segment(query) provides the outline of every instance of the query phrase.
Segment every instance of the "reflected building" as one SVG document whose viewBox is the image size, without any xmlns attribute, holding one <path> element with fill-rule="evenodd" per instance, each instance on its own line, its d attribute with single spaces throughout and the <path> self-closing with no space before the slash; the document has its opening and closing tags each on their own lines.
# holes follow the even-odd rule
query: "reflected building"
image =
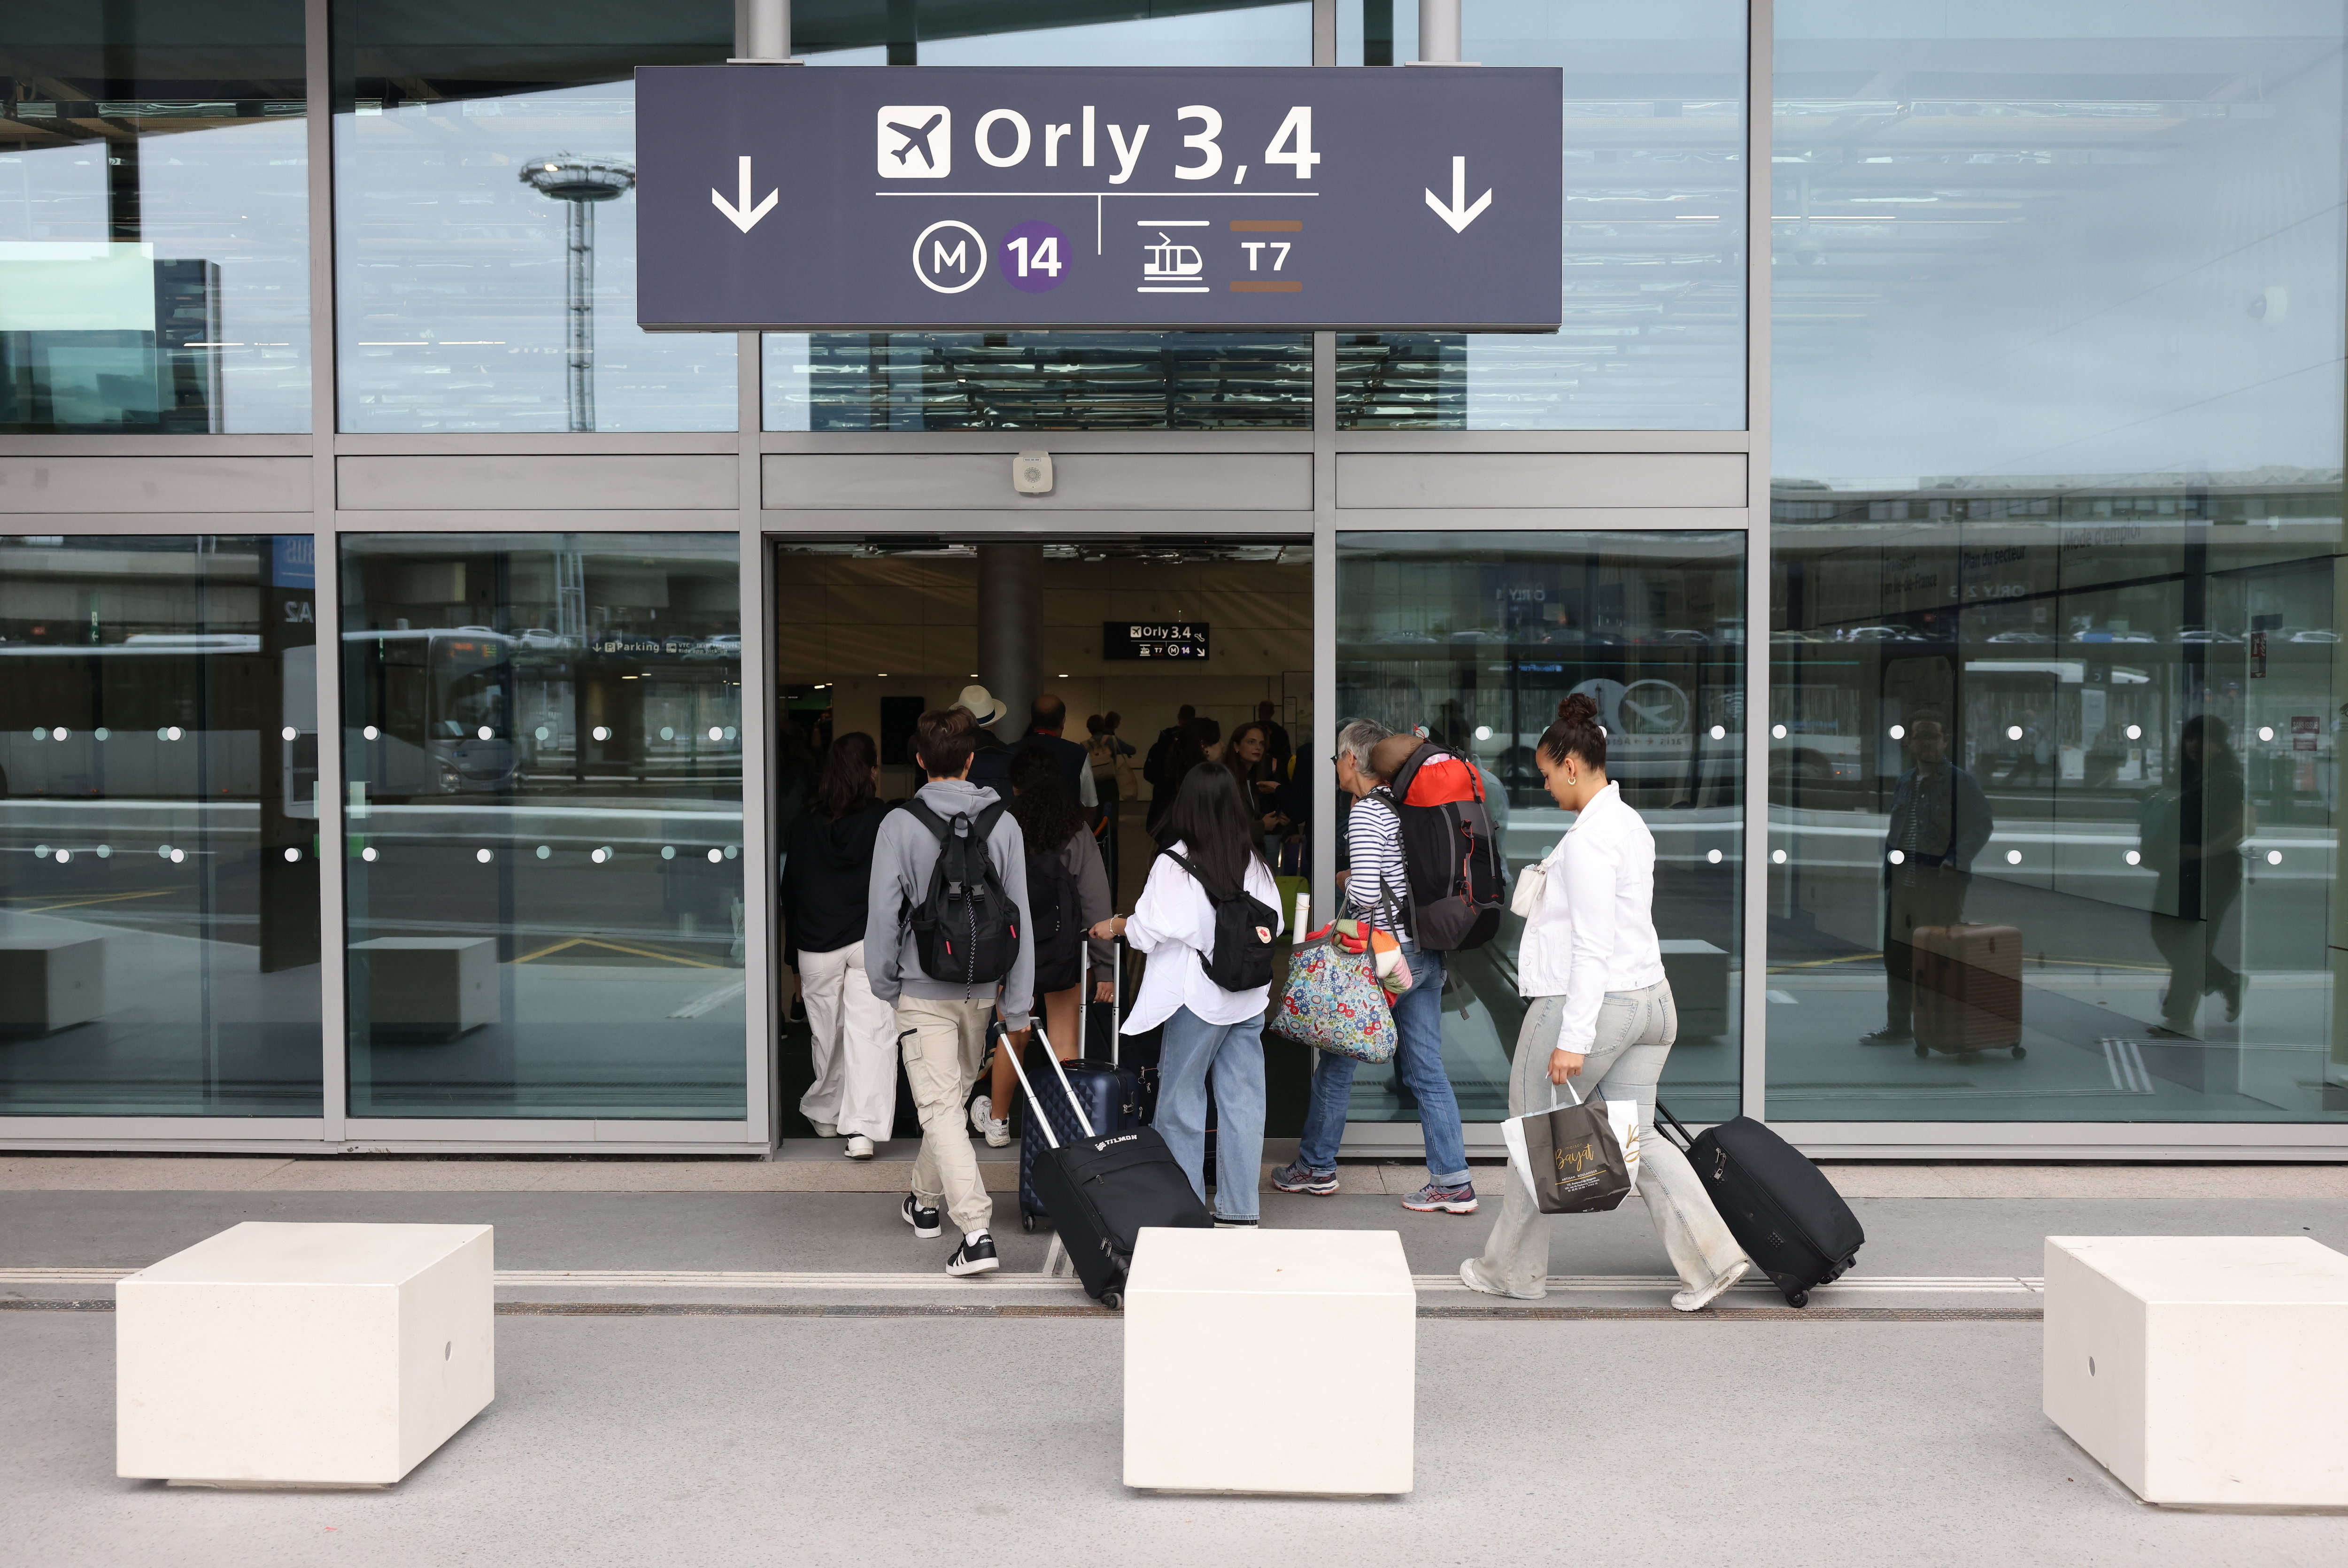
<svg viewBox="0 0 2348 1568">
<path fill-rule="evenodd" d="M 1461 748 L 1487 777 L 1512 869 L 1540 859 L 1570 825 L 1540 789 L 1531 747 L 1565 695 L 1596 700 L 1623 791 L 1657 841 L 1657 921 L 1683 1027 L 1663 1088 L 1689 1120 L 1756 1115 L 1821 1156 L 2336 1159 L 2348 1144 L 2348 902 L 2338 896 L 2343 630 L 2343 42 L 2337 5 L 1910 11 L 1778 0 L 1758 40 L 1741 5 L 1477 0 L 1455 51 L 1390 0 L 983 6 L 844 0 L 795 6 L 789 51 L 811 68 L 1298 67 L 1373 73 L 1443 57 L 1560 73 L 1561 330 L 1507 336 L 1369 321 L 1282 332 L 886 331 L 646 334 L 636 327 L 635 69 L 741 56 L 734 4 L 63 0 L 15 18 L 0 48 L 0 1144 L 762 1152 L 813 1130 L 790 1110 L 809 1068 L 775 928 L 780 845 L 830 736 L 874 736 L 886 799 L 910 793 L 912 719 L 974 682 L 1120 717 L 1136 772 L 1185 706 L 1231 732 L 1268 700 L 1311 767 L 1356 714 Z M 1478 1152 L 1492 1151 L 1519 1017 L 1514 922 L 1447 968 L 1445 1052 Z M 1413 1156 L 1417 1108 L 1388 1072 L 1356 1078 L 1350 1152 Z M 1344 805 L 1321 779 L 1308 837 L 1274 846 L 1296 892 L 1333 907 Z M 1310 1057 L 1273 1046 L 1272 1125 L 1309 1083 Z M 1147 866 L 1142 802 L 1128 793 L 1112 864 Z M 1050 492 L 1013 489 L 1014 455 L 1054 453 Z M 981 591 L 980 550 L 1037 565 Z"/>
</svg>

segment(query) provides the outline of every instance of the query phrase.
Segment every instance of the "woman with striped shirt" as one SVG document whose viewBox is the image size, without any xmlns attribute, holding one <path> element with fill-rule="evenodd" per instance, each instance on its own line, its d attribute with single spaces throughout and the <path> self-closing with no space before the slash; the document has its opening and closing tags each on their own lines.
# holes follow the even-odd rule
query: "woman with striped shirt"
<svg viewBox="0 0 2348 1568">
<path fill-rule="evenodd" d="M 1349 868 L 1344 884 L 1344 913 L 1374 922 L 1397 937 L 1411 972 L 1412 986 L 1393 1008 L 1397 1035 L 1396 1071 L 1418 1102 L 1428 1163 L 1429 1181 L 1401 1202 L 1409 1210 L 1464 1214 L 1476 1212 L 1478 1198 L 1471 1183 L 1457 1100 L 1442 1062 L 1440 1005 L 1445 973 L 1443 954 L 1419 951 L 1411 937 L 1409 890 L 1397 816 L 1384 787 L 1419 743 L 1414 736 L 1392 734 L 1373 721 L 1356 719 L 1341 729 L 1336 766 L 1339 784 L 1355 798 L 1344 829 Z M 1272 1176 L 1281 1191 L 1326 1195 L 1339 1191 L 1336 1164 L 1358 1062 L 1324 1053 L 1317 1059 L 1298 1158 Z"/>
</svg>

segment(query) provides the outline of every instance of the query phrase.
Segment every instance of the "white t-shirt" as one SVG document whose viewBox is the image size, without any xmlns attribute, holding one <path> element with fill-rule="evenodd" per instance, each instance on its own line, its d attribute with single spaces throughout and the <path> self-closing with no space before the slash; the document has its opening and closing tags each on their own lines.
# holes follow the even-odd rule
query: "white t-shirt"
<svg viewBox="0 0 2348 1568">
<path fill-rule="evenodd" d="M 1223 1025 L 1241 1023 L 1266 1010 L 1269 985 L 1240 993 L 1222 990 L 1207 976 L 1200 955 L 1213 944 L 1214 905 L 1200 883 L 1171 859 L 1157 856 L 1124 933 L 1128 944 L 1149 958 L 1138 995 L 1121 1029 L 1129 1036 L 1156 1027 L 1183 1006 L 1206 1024 Z M 1275 938 L 1282 931 L 1278 887 L 1260 859 L 1251 853 L 1243 882 L 1245 890 L 1274 911 L 1271 930 Z M 1177 854 L 1186 854 L 1186 846 L 1178 841 L 1169 847 Z"/>
</svg>

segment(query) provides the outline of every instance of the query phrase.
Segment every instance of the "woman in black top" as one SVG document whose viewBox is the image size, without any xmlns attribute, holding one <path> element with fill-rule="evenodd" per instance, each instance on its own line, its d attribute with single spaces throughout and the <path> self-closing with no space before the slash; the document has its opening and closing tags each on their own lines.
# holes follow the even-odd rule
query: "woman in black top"
<svg viewBox="0 0 2348 1568">
<path fill-rule="evenodd" d="M 811 1029 L 814 1079 L 798 1106 L 819 1137 L 846 1137 L 848 1158 L 869 1159 L 892 1135 L 896 1092 L 896 1027 L 893 1010 L 870 990 L 864 965 L 863 938 L 875 839 L 888 808 L 877 799 L 878 750 L 870 735 L 851 731 L 831 742 L 812 798 L 787 830 L 781 902 L 785 964 L 798 973 Z"/>
</svg>

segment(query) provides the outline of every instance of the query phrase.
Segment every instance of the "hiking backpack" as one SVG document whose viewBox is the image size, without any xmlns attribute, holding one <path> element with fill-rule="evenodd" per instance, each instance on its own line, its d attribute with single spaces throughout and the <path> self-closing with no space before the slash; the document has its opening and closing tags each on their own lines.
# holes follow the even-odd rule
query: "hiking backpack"
<svg viewBox="0 0 2348 1568">
<path fill-rule="evenodd" d="M 914 935 L 918 964 L 930 979 L 973 987 L 998 983 L 1009 975 L 1018 950 L 1020 913 L 1010 898 L 988 853 L 988 839 L 1006 807 L 1000 799 L 973 816 L 958 812 L 947 820 L 917 798 L 904 808 L 940 841 L 926 894 L 919 904 L 910 904 L 904 915 Z"/>
<path fill-rule="evenodd" d="M 1410 898 L 1411 933 L 1418 947 L 1432 952 L 1465 951 L 1482 945 L 1498 933 L 1504 906 L 1502 861 L 1480 772 L 1471 762 L 1433 744 L 1421 744 L 1380 792 L 1395 811 Z"/>
<path fill-rule="evenodd" d="M 1078 883 L 1056 851 L 1028 851 L 1025 860 L 1031 916 L 1028 932 L 1035 949 L 1035 992 L 1041 995 L 1066 990 L 1082 981 L 1086 932 L 1081 916 Z"/>
<path fill-rule="evenodd" d="M 1191 861 L 1167 849 L 1159 851 L 1190 875 L 1209 899 L 1213 911 L 1213 934 L 1210 950 L 1200 954 L 1205 975 L 1221 990 L 1237 993 L 1269 985 L 1272 974 L 1273 938 L 1279 928 L 1279 913 L 1241 888 L 1231 895 L 1217 895 Z"/>
</svg>

